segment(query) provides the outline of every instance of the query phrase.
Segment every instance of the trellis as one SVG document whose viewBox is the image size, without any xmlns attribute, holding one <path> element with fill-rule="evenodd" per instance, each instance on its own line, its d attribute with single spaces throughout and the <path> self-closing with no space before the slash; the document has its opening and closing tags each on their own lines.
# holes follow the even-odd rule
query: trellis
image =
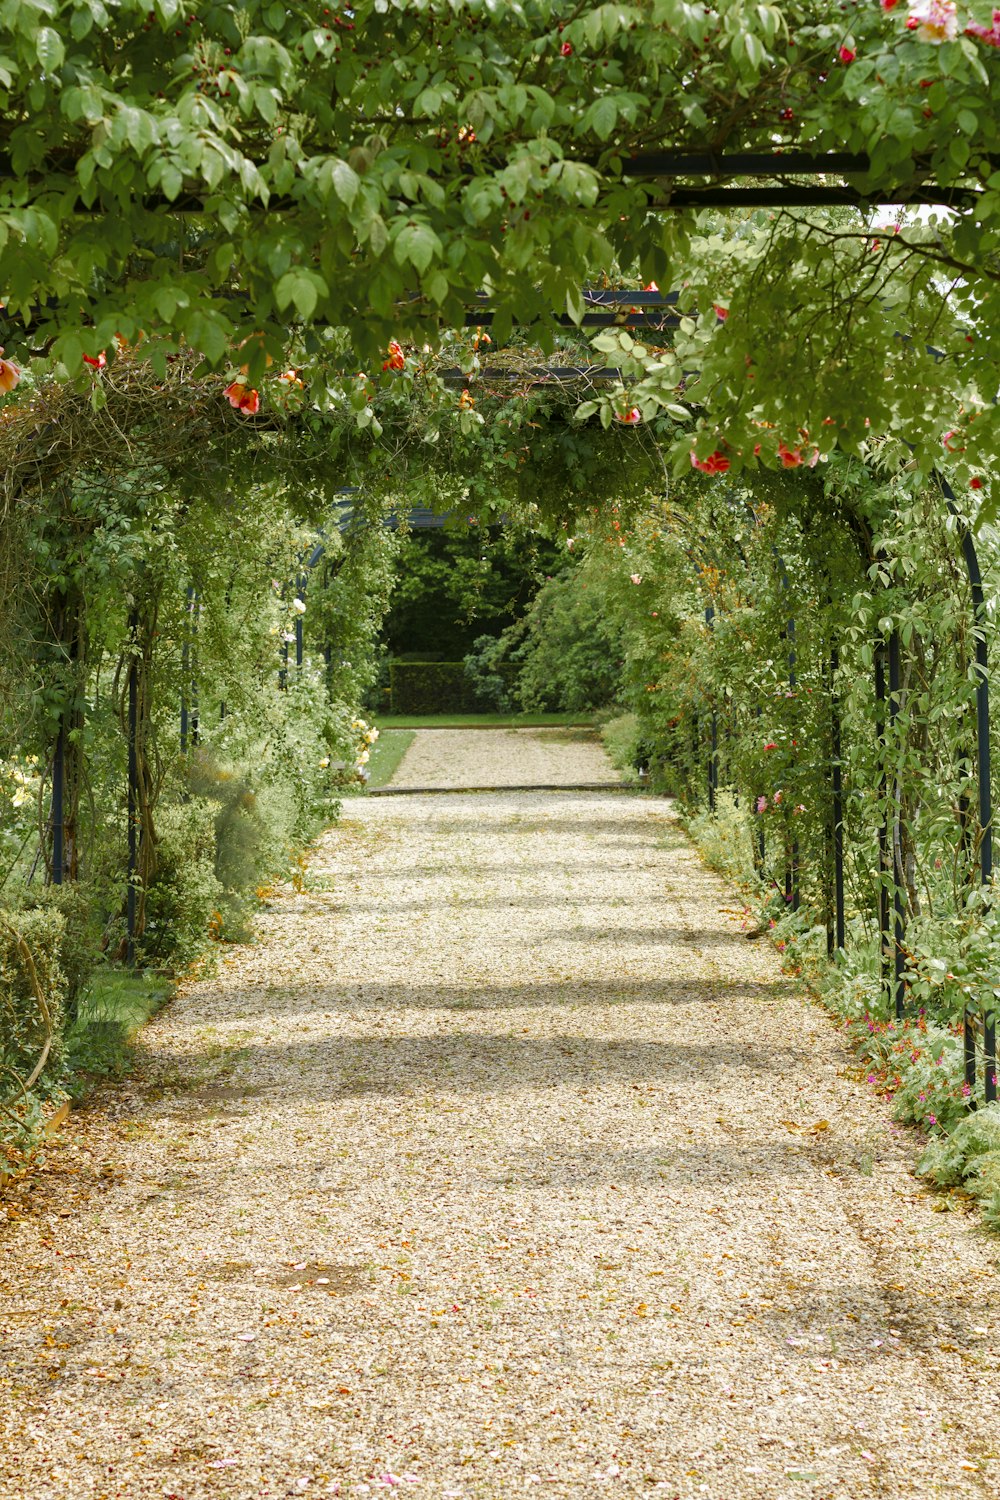
<svg viewBox="0 0 1000 1500">
<path fill-rule="evenodd" d="M 871 163 L 863 155 L 841 152 L 818 154 L 789 151 L 783 155 L 641 152 L 621 163 L 621 175 L 667 183 L 660 200 L 650 200 L 649 208 L 663 211 L 707 208 L 850 206 L 864 209 L 875 201 L 863 184 Z M 944 476 L 934 476 L 950 511 L 959 521 L 959 538 L 972 594 L 976 668 L 977 808 L 981 883 L 987 887 L 992 881 L 992 799 L 990 781 L 988 654 L 986 606 L 975 545 Z M 625 327 L 668 331 L 680 324 L 682 293 L 592 287 L 583 292 L 584 313 L 579 321 L 562 314 L 554 322 L 567 328 Z M 885 815 L 880 840 L 879 925 L 885 987 L 898 1018 L 905 1010 L 905 919 L 898 874 L 888 852 L 899 842 Z M 836 677 L 839 665 L 835 644 L 829 662 L 831 690 L 831 847 L 833 852 L 835 907 L 830 949 L 842 949 L 845 941 L 844 851 L 842 763 Z M 134 961 L 140 837 L 138 824 L 137 667 L 133 657 L 128 680 L 128 961 Z M 884 762 L 899 708 L 900 639 L 896 629 L 875 643 L 875 689 Z M 180 740 L 182 752 L 198 742 L 197 633 L 200 600 L 189 589 L 184 644 Z M 618 368 L 594 363 L 580 366 L 537 365 L 524 372 L 488 365 L 479 375 L 484 382 L 604 383 L 621 379 Z M 51 879 L 58 884 L 66 877 L 63 753 L 68 728 L 62 724 L 53 757 L 51 814 Z M 916 182 L 902 185 L 896 195 L 878 194 L 878 199 L 961 208 L 975 204 L 976 191 L 941 186 L 918 173 Z M 995 1019 L 991 1011 L 984 1020 L 985 1099 L 996 1098 Z M 966 1009 L 964 1033 L 966 1078 L 971 1088 L 976 1082 L 976 1037 L 973 1017 Z M 718 783 L 718 727 L 712 727 L 708 758 L 708 800 L 714 806 Z M 489 326 L 494 318 L 488 299 L 482 296 L 466 311 L 465 326 Z M 469 377 L 458 368 L 441 372 L 446 385 L 467 384 Z M 794 619 L 788 627 L 790 681 L 794 681 Z M 766 176 L 777 181 L 733 188 L 732 180 Z M 302 620 L 296 622 L 296 664 L 303 664 Z M 794 858 L 785 881 L 792 899 L 798 892 Z M 711 628 L 714 606 L 705 607 L 706 625 Z"/>
</svg>

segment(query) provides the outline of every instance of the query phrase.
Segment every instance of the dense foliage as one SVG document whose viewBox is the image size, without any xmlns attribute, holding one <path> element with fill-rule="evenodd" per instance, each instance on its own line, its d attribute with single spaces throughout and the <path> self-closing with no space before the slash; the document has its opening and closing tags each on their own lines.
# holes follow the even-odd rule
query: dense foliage
<svg viewBox="0 0 1000 1500">
<path fill-rule="evenodd" d="M 16 1096 L 43 1053 L 58 1079 L 60 1041 L 98 964 L 123 953 L 129 832 L 137 845 L 135 958 L 167 970 L 196 959 L 206 936 L 239 932 L 250 894 L 332 811 L 336 785 L 362 769 L 375 733 L 358 711 L 377 686 L 377 636 L 395 583 L 400 534 L 383 521 L 423 503 L 583 559 L 545 583 L 524 619 L 499 640 L 470 634 L 466 674 L 477 692 L 575 708 L 615 695 L 631 715 L 635 759 L 680 796 L 719 860 L 772 891 L 786 941 L 823 949 L 830 926 L 834 715 L 841 717 L 850 925 L 836 993 L 866 1034 L 874 1069 L 911 1117 L 939 1127 L 964 1108 L 955 1027 L 995 1005 L 996 922 L 977 884 L 972 702 L 977 679 L 967 585 L 933 470 L 944 463 L 978 536 L 993 610 L 996 495 L 1000 198 L 997 16 L 986 4 L 688 5 L 672 0 L 559 7 L 551 0 L 365 0 L 320 10 L 294 0 L 180 5 L 177 0 L 0 0 L 0 99 L 6 124 L 0 202 L 0 523 L 0 609 L 10 650 L 0 668 L 0 848 L 5 886 L 2 1073 Z M 875 914 L 888 893 L 904 909 L 908 984 L 926 1047 L 883 1008 Z M 656 290 L 672 295 L 644 324 L 583 337 L 586 287 Z M 473 550 L 451 580 L 454 593 L 500 626 L 508 600 L 490 597 Z M 886 641 L 899 637 L 902 680 L 883 712 L 871 687 Z M 715 198 L 726 155 L 761 153 L 736 200 Z M 811 182 L 825 206 L 803 206 L 803 152 L 855 154 Z M 605 374 L 555 378 L 597 360 Z M 130 736 L 135 805 L 125 795 Z M 935 1172 L 964 1172 L 946 1152 Z"/>
<path fill-rule="evenodd" d="M 365 0 L 320 11 L 304 3 L 63 0 L 24 6 L 10 0 L 0 8 L 0 98 L 7 123 L 0 203 L 0 273 L 8 349 L 77 374 L 83 357 L 113 359 L 116 337 L 145 340 L 154 364 L 183 343 L 234 374 L 243 361 L 268 403 L 290 361 L 318 407 L 348 405 L 357 391 L 330 377 L 376 370 L 390 340 L 424 342 L 461 323 L 486 287 L 499 342 L 519 319 L 551 330 L 554 316 L 583 317 L 582 286 L 610 277 L 680 289 L 685 317 L 676 358 L 643 375 L 638 410 L 675 399 L 697 376 L 713 407 L 698 452 L 705 459 L 725 439 L 730 462 L 777 461 L 802 443 L 858 449 L 867 424 L 913 443 L 927 464 L 961 401 L 980 416 L 973 458 L 985 459 L 997 446 L 990 400 L 1000 381 L 988 330 L 996 321 L 999 197 L 996 27 L 988 4 L 905 6 L 723 3 L 698 8 L 670 0 L 564 8 L 548 0 Z M 711 173 L 695 161 L 666 177 L 629 165 L 638 152 L 670 154 L 849 150 L 868 162 L 848 179 L 864 203 L 934 200 L 955 209 L 922 221 L 874 212 L 739 211 L 735 223 L 696 205 Z M 696 193 L 689 212 L 670 203 L 676 181 Z"/>
</svg>

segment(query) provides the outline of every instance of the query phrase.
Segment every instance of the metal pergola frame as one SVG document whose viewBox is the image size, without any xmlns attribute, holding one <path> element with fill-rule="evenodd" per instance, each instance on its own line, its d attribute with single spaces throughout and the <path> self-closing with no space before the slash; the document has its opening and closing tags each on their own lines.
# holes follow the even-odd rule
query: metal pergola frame
<svg viewBox="0 0 1000 1500">
<path fill-rule="evenodd" d="M 962 209 L 973 207 L 982 193 L 971 187 L 944 187 L 935 181 L 928 162 L 917 162 L 911 179 L 890 187 L 870 188 L 871 160 L 865 153 L 776 149 L 771 152 L 637 151 L 629 157 L 609 151 L 589 163 L 613 176 L 657 184 L 646 205 L 649 211 L 850 206 L 864 211 L 881 202 Z M 992 803 L 990 771 L 987 615 L 978 560 L 971 533 L 960 517 L 952 490 L 942 475 L 934 474 L 951 514 L 960 520 L 959 536 L 973 600 L 976 668 L 976 720 L 980 878 L 985 888 L 992 880 Z M 585 311 L 579 323 L 563 313 L 554 320 L 561 327 L 677 328 L 681 315 L 679 290 L 588 288 L 582 293 Z M 897 874 L 892 864 L 893 918 L 891 933 L 888 907 L 887 854 L 893 831 L 885 827 L 882 834 L 879 915 L 883 954 L 893 962 L 884 979 L 898 1018 L 903 1015 L 905 996 L 904 963 L 905 922 Z M 621 379 L 617 367 L 593 366 L 531 366 L 527 372 L 489 365 L 474 378 L 493 383 L 541 383 L 606 382 Z M 830 831 L 835 867 L 837 947 L 843 946 L 845 928 L 842 760 L 835 696 L 832 775 L 834 825 Z M 899 711 L 899 636 L 894 629 L 887 640 L 875 642 L 876 701 L 886 701 L 885 666 L 889 668 L 888 703 L 890 726 Z M 134 713 L 129 713 L 129 957 L 134 953 L 135 884 L 138 865 L 134 775 Z M 61 758 L 57 745 L 53 766 L 52 820 L 53 832 L 52 878 L 57 884 L 63 879 Z M 984 1017 L 985 1090 L 987 1101 L 996 1097 L 995 1019 L 992 1012 Z M 495 314 L 484 294 L 465 311 L 464 326 L 490 326 Z M 976 1083 L 976 1043 L 968 1010 L 965 1025 L 966 1082 Z M 190 198 L 169 204 L 152 195 L 143 202 L 185 215 L 204 207 Z M 442 372 L 447 385 L 467 384 L 472 377 L 455 367 Z M 714 742 L 709 760 L 709 797 L 714 802 L 717 774 Z M 188 707 L 182 704 L 182 747 L 188 740 Z M 196 683 L 187 681 L 187 653 L 185 649 L 185 679 L 196 715 Z M 829 663 L 834 694 L 837 659 L 835 646 Z M 748 186 L 731 186 L 734 179 L 767 179 Z M 889 746 L 883 714 L 881 741 L 884 755 Z M 267 212 L 278 212 L 289 205 L 275 200 Z M 302 643 L 298 632 L 296 656 L 301 661 Z M 1000 158 L 988 157 L 991 167 L 1000 167 Z M 192 740 L 198 735 L 193 713 Z M 0 169 L 11 169 L 0 155 Z"/>
</svg>

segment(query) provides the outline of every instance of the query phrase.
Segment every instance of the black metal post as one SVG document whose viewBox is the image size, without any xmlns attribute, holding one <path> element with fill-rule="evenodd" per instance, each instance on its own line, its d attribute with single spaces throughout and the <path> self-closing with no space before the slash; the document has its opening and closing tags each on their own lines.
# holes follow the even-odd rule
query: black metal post
<svg viewBox="0 0 1000 1500">
<path fill-rule="evenodd" d="M 878 837 L 878 896 L 881 968 L 883 990 L 887 997 L 891 994 L 888 973 L 890 942 L 888 878 L 889 831 L 887 803 L 888 791 L 888 779 L 886 767 L 887 753 L 885 713 L 885 641 L 877 639 L 874 648 L 875 714 L 876 738 L 880 754 L 879 800 L 881 813 Z"/>
<path fill-rule="evenodd" d="M 190 691 L 190 736 L 192 745 L 196 747 L 200 743 L 199 722 L 199 663 L 198 642 L 200 615 L 200 593 L 196 590 L 192 590 L 190 607 L 191 629 L 191 668 Z"/>
<path fill-rule="evenodd" d="M 180 750 L 182 755 L 186 755 L 188 747 L 189 729 L 189 720 L 188 697 L 190 682 L 190 620 L 194 590 L 190 585 L 187 589 L 182 635 L 181 689 L 180 710 Z"/>
<path fill-rule="evenodd" d="M 52 772 L 51 822 L 52 826 L 52 851 L 51 880 L 53 885 L 62 885 L 64 877 L 65 851 L 65 747 L 66 723 L 64 714 L 60 721 L 53 757 Z"/>
<path fill-rule="evenodd" d="M 800 903 L 799 862 L 799 847 L 797 839 L 793 839 L 791 846 L 791 860 L 790 867 L 786 873 L 786 901 L 790 901 L 791 909 L 798 912 Z M 786 639 L 789 644 L 788 659 L 788 674 L 789 690 L 794 696 L 797 685 L 795 641 L 795 618 L 789 618 L 786 627 Z M 787 577 L 784 571 L 784 563 L 782 559 L 781 564 L 784 584 L 787 589 Z M 793 721 L 796 714 L 793 708 Z"/>
<path fill-rule="evenodd" d="M 297 613 L 295 623 L 295 649 L 296 669 L 302 670 L 304 656 L 304 641 L 303 618 L 301 613 Z M 307 575 L 301 575 L 298 581 L 298 599 L 304 602 L 307 583 Z"/>
<path fill-rule="evenodd" d="M 902 828 L 900 801 L 901 792 L 898 777 L 893 775 L 893 805 L 891 855 L 894 924 L 893 937 L 893 990 L 896 1019 L 902 1019 L 904 1013 L 905 983 L 903 976 L 904 963 L 905 913 L 903 901 Z M 897 752 L 901 688 L 900 657 L 900 639 L 898 629 L 894 626 L 890 632 L 888 645 L 889 687 L 889 717 L 893 752 Z"/>
<path fill-rule="evenodd" d="M 716 706 L 713 698 L 711 707 L 710 724 L 710 743 L 707 786 L 709 811 L 714 811 L 716 807 L 716 798 L 718 782 L 718 723 Z M 714 628 L 714 606 L 709 602 L 705 607 L 704 613 L 706 628 L 711 632 Z"/>
<path fill-rule="evenodd" d="M 842 756 L 840 704 L 837 683 L 839 668 L 839 652 L 836 644 L 831 644 L 829 661 L 831 688 L 831 767 L 832 789 L 832 833 L 834 864 L 835 946 L 838 951 L 846 947 L 846 928 L 844 882 L 844 850 Z"/>
<path fill-rule="evenodd" d="M 980 879 L 984 888 L 991 885 L 993 872 L 991 759 L 989 728 L 989 662 L 987 633 L 988 615 L 977 553 L 972 536 L 958 509 L 952 488 L 943 475 L 936 473 L 935 477 L 945 499 L 949 512 L 959 521 L 959 535 L 971 591 L 975 630 L 977 765 L 980 850 Z M 984 1086 L 987 1103 L 997 1098 L 996 1073 L 996 1012 L 992 1009 L 986 1011 L 984 1019 Z M 964 1032 L 965 1078 L 971 1090 L 975 1088 L 975 1036 L 971 1017 L 966 1009 Z M 970 1094 L 970 1107 L 975 1105 L 974 1094 Z"/>
<path fill-rule="evenodd" d="M 127 826 L 128 845 L 127 868 L 127 915 L 126 964 L 131 969 L 135 963 L 135 951 L 139 838 L 138 815 L 138 768 L 137 745 L 138 721 L 138 671 L 136 631 L 137 618 L 134 612 L 130 619 L 131 655 L 128 675 L 127 764 Z"/>
</svg>

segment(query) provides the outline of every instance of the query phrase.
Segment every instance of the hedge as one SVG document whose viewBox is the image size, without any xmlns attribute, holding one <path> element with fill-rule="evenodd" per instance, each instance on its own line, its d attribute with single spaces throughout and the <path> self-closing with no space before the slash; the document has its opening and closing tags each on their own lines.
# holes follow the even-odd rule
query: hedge
<svg viewBox="0 0 1000 1500">
<path fill-rule="evenodd" d="M 477 711 L 480 706 L 473 686 L 466 675 L 464 662 L 391 662 L 389 667 L 390 685 L 390 711 L 394 714 L 468 713 Z"/>
</svg>

